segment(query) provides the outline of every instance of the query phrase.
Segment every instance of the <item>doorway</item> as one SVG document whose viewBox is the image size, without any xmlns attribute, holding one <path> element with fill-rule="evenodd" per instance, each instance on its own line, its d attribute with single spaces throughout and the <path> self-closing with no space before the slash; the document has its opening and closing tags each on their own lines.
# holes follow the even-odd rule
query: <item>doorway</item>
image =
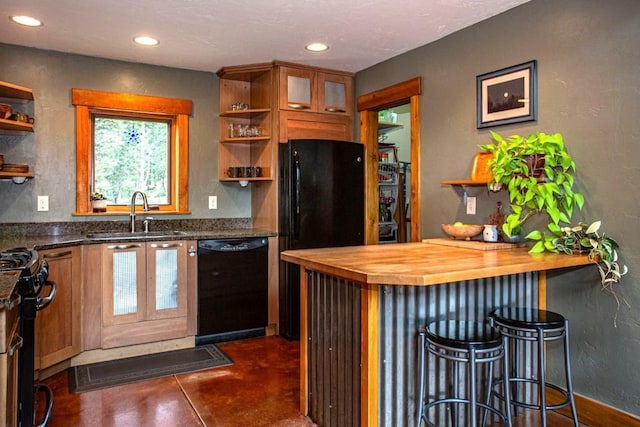
<svg viewBox="0 0 640 427">
<path fill-rule="evenodd" d="M 386 158 L 380 158 L 381 148 L 388 145 L 379 128 L 387 126 L 390 118 L 393 123 L 393 116 L 385 116 L 385 114 L 409 110 L 406 116 L 409 129 L 409 142 L 404 162 L 410 165 L 410 171 L 405 175 L 404 196 L 402 210 L 407 210 L 394 216 L 403 221 L 407 229 L 397 237 L 405 236 L 402 240 L 415 242 L 420 240 L 420 205 L 419 201 L 420 189 L 420 124 L 419 97 L 421 93 L 421 78 L 417 77 L 358 97 L 357 106 L 360 116 L 360 134 L 361 142 L 366 145 L 367 160 L 365 164 L 366 184 L 366 211 L 365 215 L 366 227 L 365 244 L 377 244 L 381 242 L 381 227 L 390 225 L 382 216 L 382 205 L 388 201 L 381 192 L 380 179 L 380 165 Z"/>
</svg>

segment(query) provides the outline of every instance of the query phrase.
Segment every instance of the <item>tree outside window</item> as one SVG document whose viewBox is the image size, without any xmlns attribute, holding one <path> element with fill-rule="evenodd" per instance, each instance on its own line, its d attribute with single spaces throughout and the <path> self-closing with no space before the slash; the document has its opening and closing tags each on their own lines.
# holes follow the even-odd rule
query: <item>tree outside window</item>
<svg viewBox="0 0 640 427">
<path fill-rule="evenodd" d="M 93 121 L 94 153 L 93 189 L 104 194 L 109 204 L 120 205 L 129 203 L 133 192 L 139 190 L 145 192 L 150 204 L 165 205 L 169 203 L 169 189 L 171 185 L 170 166 L 169 162 L 171 122 L 166 120 L 142 120 L 104 116 L 95 116 Z"/>
</svg>

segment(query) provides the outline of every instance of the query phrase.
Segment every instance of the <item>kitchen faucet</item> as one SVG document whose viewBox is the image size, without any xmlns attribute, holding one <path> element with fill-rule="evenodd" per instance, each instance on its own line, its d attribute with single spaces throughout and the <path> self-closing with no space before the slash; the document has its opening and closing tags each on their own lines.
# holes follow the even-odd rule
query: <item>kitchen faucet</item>
<svg viewBox="0 0 640 427">
<path fill-rule="evenodd" d="M 135 191 L 132 196 L 130 208 L 130 212 L 131 232 L 134 233 L 135 231 L 135 219 L 136 221 L 135 204 L 137 195 L 141 195 L 143 202 L 143 211 L 147 212 L 149 210 L 147 197 L 145 193 L 141 191 Z"/>
</svg>

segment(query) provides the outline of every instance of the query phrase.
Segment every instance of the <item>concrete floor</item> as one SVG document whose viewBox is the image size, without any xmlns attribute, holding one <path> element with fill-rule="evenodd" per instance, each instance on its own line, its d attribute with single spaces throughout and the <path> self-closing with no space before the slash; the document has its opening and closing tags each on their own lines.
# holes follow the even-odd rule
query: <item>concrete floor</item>
<svg viewBox="0 0 640 427">
<path fill-rule="evenodd" d="M 53 412 L 48 427 L 102 426 L 109 427 L 205 426 L 210 427 L 307 427 L 316 425 L 299 413 L 299 343 L 287 341 L 279 337 L 274 336 L 223 343 L 218 346 L 235 362 L 231 366 L 149 380 L 111 388 L 78 394 L 69 394 L 66 371 L 44 381 L 52 388 L 55 397 Z M 514 427 L 539 427 L 540 423 L 537 413 L 527 413 L 514 419 Z M 550 412 L 548 426 L 554 427 L 572 426 L 571 419 Z"/>
</svg>

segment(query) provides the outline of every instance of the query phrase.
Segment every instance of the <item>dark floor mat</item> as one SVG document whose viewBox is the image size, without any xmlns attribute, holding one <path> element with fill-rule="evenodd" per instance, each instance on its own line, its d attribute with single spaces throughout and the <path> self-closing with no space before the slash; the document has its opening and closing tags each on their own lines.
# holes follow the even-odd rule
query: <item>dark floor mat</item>
<svg viewBox="0 0 640 427">
<path fill-rule="evenodd" d="M 73 367 L 69 368 L 69 389 L 71 393 L 77 393 L 94 390 L 154 378 L 173 375 L 230 365 L 234 362 L 213 343 L 192 348 L 160 353 Z"/>
</svg>

